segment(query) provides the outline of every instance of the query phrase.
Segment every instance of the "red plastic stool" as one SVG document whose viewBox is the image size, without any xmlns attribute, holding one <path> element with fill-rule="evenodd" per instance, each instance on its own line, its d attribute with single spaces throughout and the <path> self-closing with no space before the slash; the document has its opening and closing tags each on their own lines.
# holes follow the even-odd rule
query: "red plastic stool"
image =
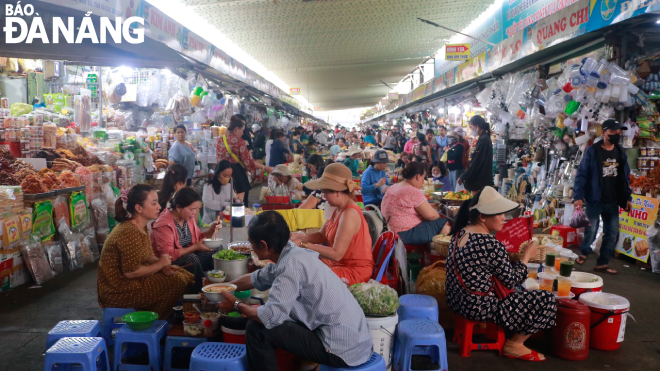
<svg viewBox="0 0 660 371">
<path fill-rule="evenodd" d="M 460 315 L 456 315 L 456 320 L 453 341 L 459 343 L 460 347 L 460 356 L 465 357 L 469 357 L 472 350 L 497 350 L 502 357 L 503 347 L 505 343 L 505 329 L 495 323 L 481 322 L 466 319 Z M 488 340 L 493 342 L 483 343 L 472 343 L 472 334 L 479 332 L 474 330 L 474 325 L 485 324 L 486 326 L 485 333 Z"/>
</svg>

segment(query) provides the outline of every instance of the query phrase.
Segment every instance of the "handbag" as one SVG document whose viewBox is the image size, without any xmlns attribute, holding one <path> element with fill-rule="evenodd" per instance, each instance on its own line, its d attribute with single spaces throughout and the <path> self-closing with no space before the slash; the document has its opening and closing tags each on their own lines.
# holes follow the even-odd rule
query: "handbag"
<svg viewBox="0 0 660 371">
<path fill-rule="evenodd" d="M 441 157 L 440 161 L 446 163 L 448 162 L 448 157 L 447 152 L 444 152 L 442 157 Z"/>
<path fill-rule="evenodd" d="M 453 263 L 454 267 L 454 271 L 460 283 L 465 290 L 469 293 L 480 296 L 487 296 L 491 291 L 495 291 L 495 294 L 499 300 L 503 300 L 516 290 L 508 288 L 503 284 L 493 275 L 491 275 L 492 287 L 488 292 L 477 292 L 469 290 L 466 286 L 461 276 L 458 271 L 456 262 L 455 257 L 455 251 L 457 247 L 458 241 L 456 239 L 452 253 Z"/>
</svg>

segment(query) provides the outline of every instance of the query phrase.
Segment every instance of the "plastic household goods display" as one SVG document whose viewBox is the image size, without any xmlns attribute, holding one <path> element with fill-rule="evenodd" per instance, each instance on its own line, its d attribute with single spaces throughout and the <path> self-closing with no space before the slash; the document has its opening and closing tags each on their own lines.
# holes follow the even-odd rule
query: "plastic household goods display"
<svg viewBox="0 0 660 371">
<path fill-rule="evenodd" d="M 51 200 L 40 201 L 35 202 L 33 210 L 33 233 L 40 234 L 42 242 L 43 241 L 51 240 L 55 233 L 55 229 L 53 219 L 53 205 Z"/>
<path fill-rule="evenodd" d="M 399 306 L 399 302 L 397 292 L 393 289 L 374 280 L 371 280 L 367 283 L 363 283 L 355 284 L 349 287 L 349 290 L 353 295 L 362 309 L 365 315 L 369 315 L 388 316 L 396 313 Z"/>
</svg>

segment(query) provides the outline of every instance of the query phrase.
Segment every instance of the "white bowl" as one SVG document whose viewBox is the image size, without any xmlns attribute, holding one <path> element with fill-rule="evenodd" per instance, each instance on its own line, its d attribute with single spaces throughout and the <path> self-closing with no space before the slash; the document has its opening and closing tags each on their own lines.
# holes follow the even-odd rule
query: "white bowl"
<svg viewBox="0 0 660 371">
<path fill-rule="evenodd" d="M 216 304 L 222 302 L 224 299 L 224 295 L 220 292 L 208 292 L 207 290 L 213 287 L 229 287 L 230 289 L 225 291 L 233 295 L 237 287 L 236 285 L 228 283 L 217 283 L 209 285 L 203 287 L 202 290 L 205 296 L 211 303 Z"/>
<path fill-rule="evenodd" d="M 211 249 L 217 249 L 221 247 L 222 245 L 222 240 L 223 239 L 219 238 L 215 240 L 211 239 L 205 239 L 203 242 L 203 244 L 207 247 Z"/>
<path fill-rule="evenodd" d="M 224 272 L 217 270 L 213 270 L 215 271 L 210 271 L 206 272 L 206 275 L 209 280 L 214 283 L 221 283 L 225 281 L 226 279 L 226 274 L 224 274 Z M 225 275 L 221 278 L 212 277 L 209 273 L 212 273 L 210 272 L 221 272 Z"/>
</svg>

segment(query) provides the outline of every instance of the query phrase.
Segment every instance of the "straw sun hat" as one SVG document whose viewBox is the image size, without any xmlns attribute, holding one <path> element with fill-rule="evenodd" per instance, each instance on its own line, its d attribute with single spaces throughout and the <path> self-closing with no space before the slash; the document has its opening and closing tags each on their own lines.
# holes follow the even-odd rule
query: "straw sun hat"
<svg viewBox="0 0 660 371">
<path fill-rule="evenodd" d="M 498 215 L 517 209 L 519 204 L 510 200 L 506 199 L 493 188 L 487 185 L 481 192 L 479 196 L 479 200 L 477 204 L 470 207 L 470 210 L 477 209 L 482 215 Z"/>
<path fill-rule="evenodd" d="M 292 176 L 289 169 L 287 165 L 283 164 L 282 164 L 275 166 L 275 167 L 272 173 L 273 174 L 278 174 L 284 176 Z"/>
<path fill-rule="evenodd" d="M 323 174 L 320 178 L 305 183 L 306 187 L 313 190 L 322 190 L 327 189 L 335 191 L 344 191 L 348 189 L 350 191 L 362 189 L 353 181 L 351 170 L 345 165 L 337 163 L 333 163 L 325 167 Z"/>
</svg>

